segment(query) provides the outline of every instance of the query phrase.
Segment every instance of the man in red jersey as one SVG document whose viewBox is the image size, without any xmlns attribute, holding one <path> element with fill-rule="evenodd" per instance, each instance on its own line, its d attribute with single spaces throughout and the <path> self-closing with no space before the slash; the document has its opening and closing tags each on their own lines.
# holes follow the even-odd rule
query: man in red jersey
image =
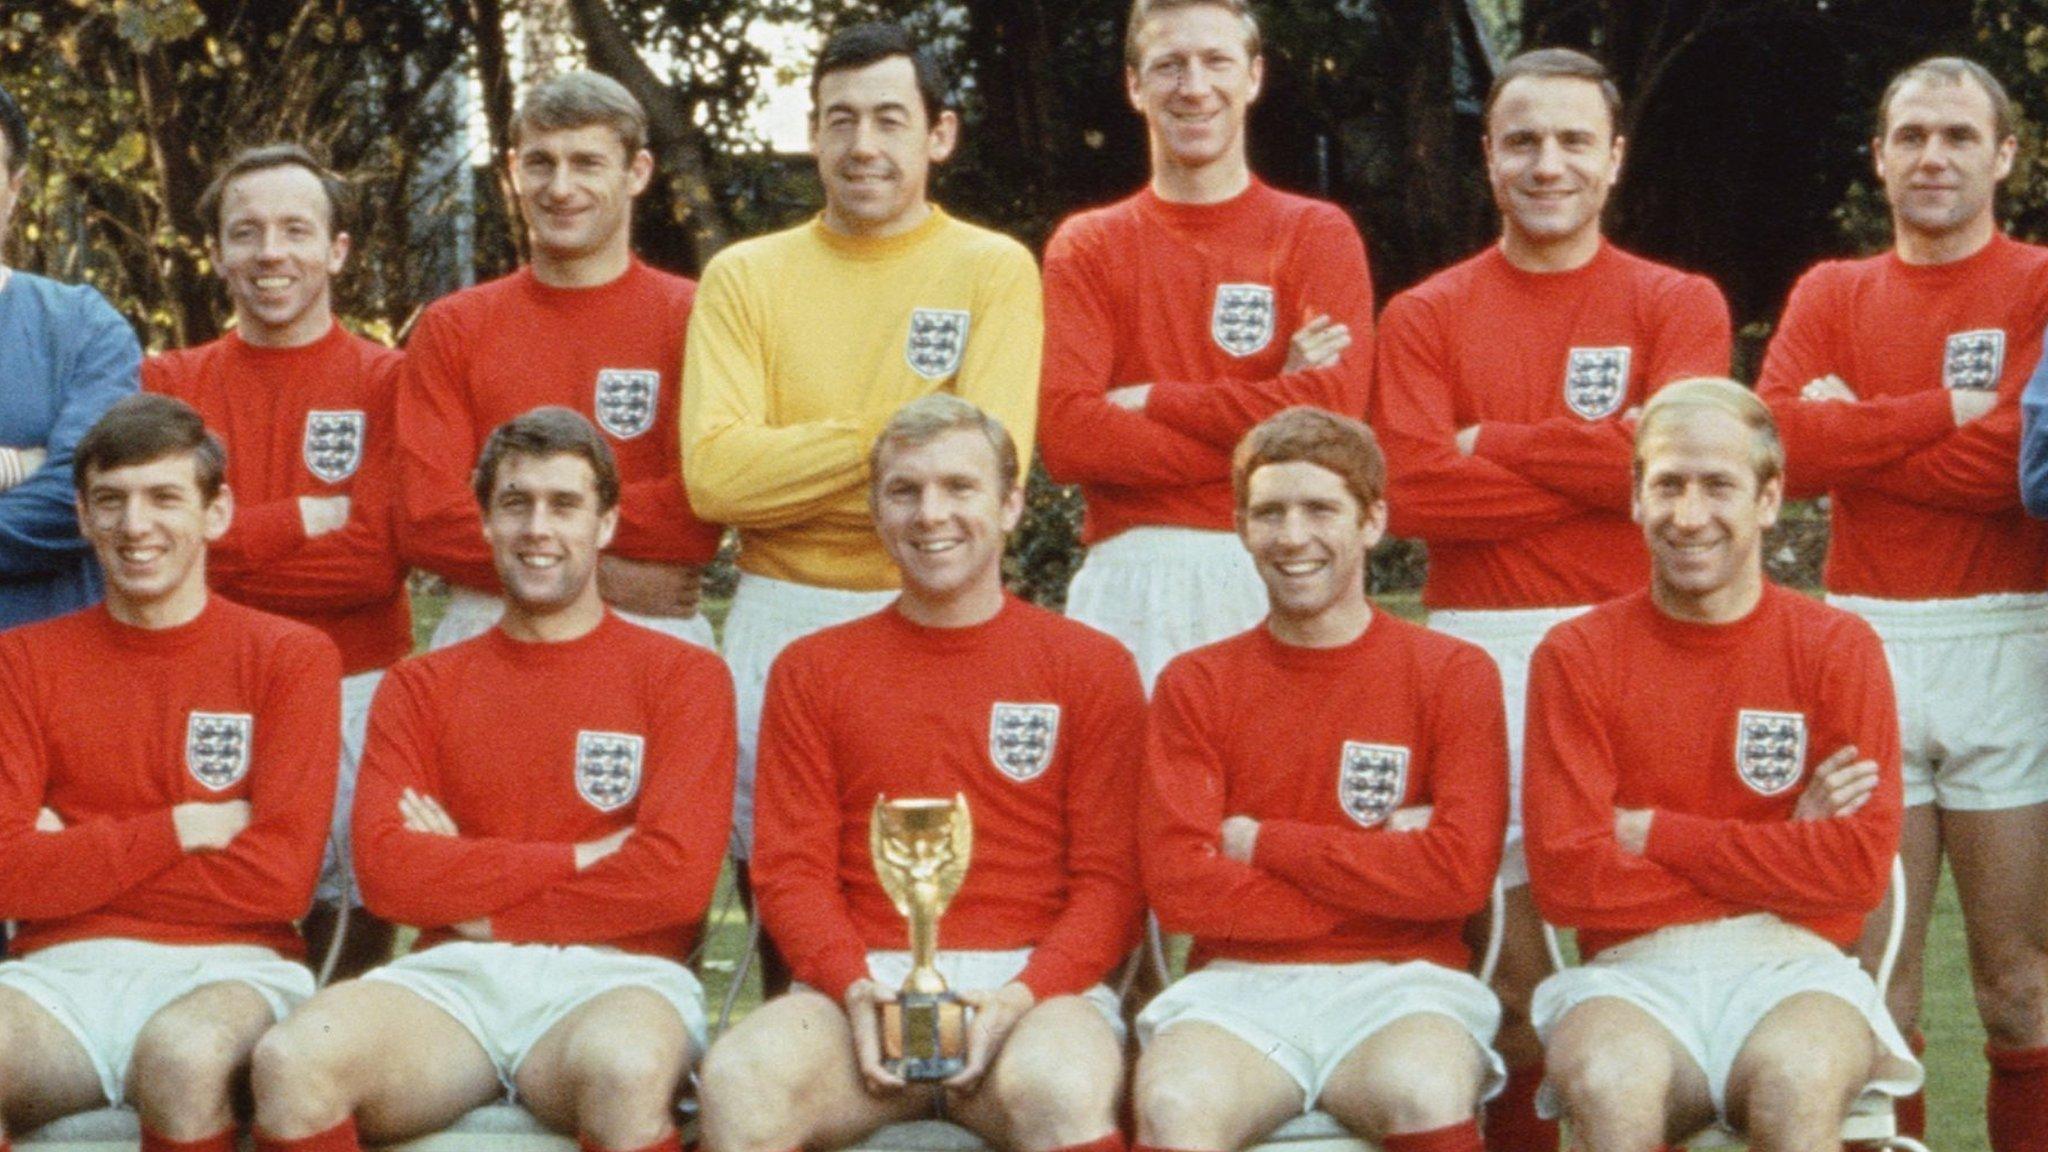
<svg viewBox="0 0 2048 1152">
<path fill-rule="evenodd" d="M 1485 157 L 1503 225 L 1500 243 L 1396 297 L 1383 315 L 1375 406 L 1391 470 L 1392 531 L 1427 540 L 1430 564 L 1423 593 L 1433 627 L 1484 646 L 1502 670 L 1514 788 L 1501 878 L 1508 892 L 1506 937 L 1496 985 L 1505 1009 L 1499 1047 L 1511 1070 L 1508 1088 L 1488 1111 L 1489 1146 L 1508 1152 L 1555 1152 L 1558 1132 L 1535 1117 L 1534 1094 L 1543 1077 L 1540 1049 L 1526 1019 L 1530 992 L 1548 969 L 1528 893 L 1519 812 L 1525 684 L 1530 653 L 1549 626 L 1643 584 L 1648 564 L 1629 520 L 1629 419 L 1655 389 L 1678 377 L 1728 371 L 1730 328 L 1727 305 L 1711 281 L 1635 257 L 1604 240 L 1599 216 L 1623 161 L 1618 94 L 1601 63 L 1570 49 L 1543 49 L 1516 56 L 1497 73 L 1486 109 Z"/>
<path fill-rule="evenodd" d="M 1258 24 L 1246 0 L 1133 0 L 1126 40 L 1126 81 L 1131 102 L 1148 124 L 1150 186 L 1125 200 L 1068 218 L 1047 245 L 1044 273 L 1046 328 L 1039 443 L 1050 476 L 1083 488 L 1088 554 L 1068 593 L 1068 615 L 1116 636 L 1136 657 L 1148 689 L 1167 660 L 1181 651 L 1241 632 L 1265 614 L 1265 595 L 1252 565 L 1231 533 L 1230 452 L 1252 425 L 1287 406 L 1308 403 L 1350 415 L 1364 415 L 1372 365 L 1372 293 L 1364 246 L 1352 221 L 1335 205 L 1277 191 L 1252 176 L 1246 158 L 1245 119 L 1264 75 Z"/>
<path fill-rule="evenodd" d="M 703 1070 L 704 1145 L 711 1152 L 767 1152 L 844 1145 L 887 1123 L 943 1112 L 1001 1146 L 1023 1152 L 1117 1152 L 1123 1064 L 1116 997 L 1100 983 L 1136 942 L 1141 903 L 1134 840 L 1136 766 L 1142 755 L 1144 697 L 1130 657 L 1109 637 L 1006 595 L 1000 579 L 1004 539 L 1023 513 L 1019 457 L 1006 429 L 964 399 L 939 393 L 906 404 L 882 429 L 870 455 L 875 529 L 903 576 L 903 593 L 884 611 L 793 641 L 772 669 L 762 731 L 754 878 L 760 911 L 802 987 L 759 1008 L 718 1043 Z M 944 916 L 940 972 L 973 1007 L 965 1069 L 941 1086 L 912 1088 L 880 1063 L 876 1017 L 910 969 L 905 923 L 879 884 L 869 852 L 869 816 L 877 798 L 952 797 L 967 797 L 975 841 L 965 883 Z"/>
<path fill-rule="evenodd" d="M 1881 257 L 1819 264 L 1795 285 L 1757 385 L 1784 427 L 1791 494 L 1830 496 L 1831 530 L 1825 582 L 1833 602 L 1868 619 L 1884 640 L 1901 698 L 1907 814 L 1903 853 L 1910 878 L 1909 932 L 1892 992 L 1893 1014 L 1910 1034 L 1918 1021 L 1925 936 L 1942 858 L 1955 872 L 1991 1069 L 1987 1114 L 1995 1152 L 2048 1151 L 2048 939 L 2048 738 L 2048 525 L 2026 517 L 2016 482 L 2021 393 L 2048 321 L 2048 250 L 2007 239 L 1997 228 L 1993 193 L 2013 165 L 2016 147 L 2010 104 L 1997 79 L 1971 61 L 1937 57 L 1901 72 L 1884 94 L 1872 151 L 1891 209 L 1895 247 Z"/>
<path fill-rule="evenodd" d="M 724 855 L 731 797 L 734 727 L 730 681 L 715 654 L 624 621 L 605 607 L 595 573 L 619 518 L 620 479 L 601 434 L 575 412 L 548 407 L 507 422 L 484 445 L 474 490 L 508 605 L 499 625 L 476 638 L 397 665 L 377 696 L 356 807 L 357 864 L 367 904 L 382 916 L 423 929 L 418 945 L 398 961 L 325 991 L 264 1039 L 255 1057 L 258 1147 L 279 1152 L 344 1152 L 432 1131 L 506 1091 L 551 1126 L 575 1132 L 588 1150 L 677 1149 L 672 1107 L 682 1077 L 705 1042 L 701 987 L 681 962 L 694 946 Z"/>
<path fill-rule="evenodd" d="M 1366 555 L 1385 529 L 1384 462 L 1371 432 L 1354 419 L 1299 407 L 1264 421 L 1236 451 L 1233 474 L 1239 532 L 1267 587 L 1271 610 L 1264 626 L 1177 658 L 1162 675 L 1154 698 L 1141 835 L 1147 893 L 1165 928 L 1195 936 L 1190 974 L 1154 999 L 1136 1022 L 1144 1048 L 1135 1090 L 1139 1145 L 1151 1149 L 1240 1149 L 1306 1108 L 1321 1108 L 1389 1152 L 1480 1152 L 1479 1103 L 1505 1079 L 1501 1060 L 1488 1048 L 1501 1015 L 1495 995 L 1470 974 L 1461 924 L 1484 904 L 1498 865 L 1507 807 L 1506 739 L 1497 669 L 1479 648 L 1376 612 L 1364 593 Z"/>
<path fill-rule="evenodd" d="M 402 511 L 398 535 L 407 558 L 449 580 L 454 594 L 432 642 L 437 648 L 486 631 L 503 608 L 492 558 L 484 545 L 470 488 L 471 466 L 491 429 L 539 405 L 559 405 L 579 412 L 600 427 L 622 475 L 618 530 L 598 563 L 598 591 L 605 602 L 639 622 L 710 647 L 712 631 L 696 610 L 700 568 L 716 554 L 721 530 L 694 517 L 681 484 L 677 429 L 682 351 L 696 284 L 643 265 L 630 251 L 630 209 L 653 175 L 645 112 L 621 84 L 597 73 L 571 72 L 547 81 L 528 93 L 511 126 L 510 175 L 528 231 L 531 263 L 519 271 L 439 300 L 425 311 L 409 341 L 398 397 Z"/>
<path fill-rule="evenodd" d="M 347 187 L 297 144 L 246 149 L 229 160 L 200 198 L 199 214 L 211 227 L 208 250 L 235 307 L 235 328 L 210 344 L 148 358 L 142 369 L 144 387 L 191 403 L 228 448 L 228 485 L 238 498 L 234 521 L 209 550 L 210 587 L 229 598 L 319 627 L 343 653 L 342 755 L 330 846 L 307 935 L 313 956 L 324 954 L 343 899 L 355 905 L 338 973 L 352 976 L 389 954 L 392 928 L 361 912 L 348 871 L 348 816 L 372 696 L 385 668 L 412 648 L 411 617 L 391 526 L 395 463 L 393 394 L 400 354 L 346 331 L 335 321 L 330 284 L 349 254 Z"/>
<path fill-rule="evenodd" d="M 1528 854 L 1537 905 L 1556 923 L 1576 929 L 1584 964 L 1549 977 L 1537 990 L 1532 1013 L 1547 1046 L 1549 1103 L 1559 1104 L 1587 1152 L 1652 1152 L 1718 1119 L 1762 1149 L 1835 1148 L 1845 1113 L 1861 1091 L 1912 1092 L 1922 1075 L 1866 973 L 1845 953 L 1885 894 L 1901 818 L 1897 718 L 1882 649 L 1867 623 L 1763 579 L 1760 542 L 1780 510 L 1783 456 L 1768 409 L 1744 387 L 1725 379 L 1694 379 L 1668 386 L 1645 408 L 1635 438 L 1635 512 L 1651 556 L 1650 587 L 1554 627 L 1536 651 L 1530 675 L 1527 790 Z"/>
<path fill-rule="evenodd" d="M 234 511 L 221 448 L 188 405 L 146 394 L 118 401 L 78 443 L 74 459 L 79 522 L 107 578 L 104 604 L 0 635 L 0 918 L 16 920 L 19 960 L 0 964 L 0 1139 L 85 1108 L 125 1103 L 138 1110 L 148 1152 L 232 1152 L 234 1089 L 262 1032 L 314 990 L 294 923 L 311 901 L 331 809 L 337 758 L 340 665 L 333 644 L 315 629 L 235 604 L 207 590 L 208 545 L 226 532 Z"/>
</svg>

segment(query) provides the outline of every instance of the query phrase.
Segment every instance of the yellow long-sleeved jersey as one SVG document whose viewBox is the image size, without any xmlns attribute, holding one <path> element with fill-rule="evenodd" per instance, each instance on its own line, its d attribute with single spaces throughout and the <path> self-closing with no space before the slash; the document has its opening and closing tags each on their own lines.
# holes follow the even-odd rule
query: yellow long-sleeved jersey
<svg viewBox="0 0 2048 1152">
<path fill-rule="evenodd" d="M 1037 267 L 1027 249 L 1008 237 L 953 219 L 934 206 L 928 218 L 908 232 L 878 239 L 830 232 L 820 220 L 734 245 L 710 261 L 700 284 L 686 343 L 680 436 L 686 485 L 698 516 L 739 529 L 743 571 L 840 590 L 896 588 L 900 576 L 873 532 L 867 499 L 869 445 L 883 424 L 903 403 L 937 390 L 955 393 L 998 418 L 1017 441 L 1021 460 L 1029 462 L 1036 422 L 1043 320 Z"/>
</svg>

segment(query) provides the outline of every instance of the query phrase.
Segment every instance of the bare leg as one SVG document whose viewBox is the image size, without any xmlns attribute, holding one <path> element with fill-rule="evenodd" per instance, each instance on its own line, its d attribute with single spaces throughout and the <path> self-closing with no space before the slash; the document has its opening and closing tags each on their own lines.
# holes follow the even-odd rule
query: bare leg
<svg viewBox="0 0 2048 1152">
<path fill-rule="evenodd" d="M 1886 998 L 1889 1011 L 1903 1033 L 1910 1036 L 1917 1030 L 1923 998 L 1924 953 L 1940 876 L 1943 836 L 1941 814 L 1930 804 L 1906 808 L 1899 854 L 1906 874 L 1907 915 L 1896 964 Z M 1882 954 L 1889 928 L 1888 918 L 1873 915 L 1857 948 L 1865 967 L 1874 971 Z"/>
<path fill-rule="evenodd" d="M 1553 1030 L 1547 1052 L 1548 1079 L 1561 1090 L 1579 1148 L 1592 1152 L 1648 1152 L 1699 1129 L 1716 1119 L 1704 1071 L 1660 1023 L 1642 1009 L 1615 997 L 1595 997 L 1572 1008 Z"/>
<path fill-rule="evenodd" d="M 1001 1048 L 985 1081 L 971 1094 L 948 1093 L 948 1115 L 1012 1152 L 1047 1152 L 1106 1137 L 1116 1130 L 1118 1105 L 1122 1098 L 1124 1059 L 1115 1035 L 1101 1013 L 1079 996 L 1061 996 L 1039 1003 L 1022 1017 Z"/>
<path fill-rule="evenodd" d="M 69 1030 L 30 997 L 11 988 L 0 988 L 0 1123 L 0 1138 L 11 1132 L 28 1131 L 59 1118 L 108 1103 L 89 1055 Z"/>
<path fill-rule="evenodd" d="M 1304 1109 L 1303 1090 L 1279 1065 L 1244 1040 L 1222 1028 L 1199 1020 L 1174 1025 L 1157 1035 L 1138 1063 L 1134 1098 L 1139 1142 L 1157 1147 L 1179 1149 L 1234 1150 L 1254 1142 Z"/>
<path fill-rule="evenodd" d="M 1946 811 L 1941 814 L 1943 838 L 1955 875 L 1964 918 L 1978 1011 L 1993 1047 L 2017 1050 L 2048 1045 L 2048 882 L 2048 802 L 2027 807 L 1993 811 Z"/>
<path fill-rule="evenodd" d="M 1835 996 L 1811 991 L 1787 998 L 1762 1019 L 1746 1040 L 1730 1072 L 1727 1096 L 1728 1117 L 1758 1152 L 1832 1152 L 1840 1146 L 1840 1127 L 1852 1102 L 1870 1078 L 1879 1050 L 1867 1021 L 1855 1008 Z"/>
<path fill-rule="evenodd" d="M 682 1078 L 694 1055 L 682 1018 L 665 998 L 648 988 L 627 986 L 608 991 L 585 1002 L 548 1030 L 523 1059 L 515 1078 L 521 1099 L 544 1122 L 559 1129 L 574 1131 L 605 1149 L 641 1149 L 674 1133 L 673 1113 Z"/>
<path fill-rule="evenodd" d="M 232 1085 L 246 1073 L 253 1047 L 275 1021 L 269 1004 L 255 989 L 240 981 L 226 981 L 200 987 L 160 1009 L 146 1022 L 138 1036 L 128 1077 L 128 1096 L 146 1129 L 173 1141 L 193 1141 L 218 1134 L 234 1125 Z"/>
<path fill-rule="evenodd" d="M 1484 1056 L 1469 1032 L 1447 1017 L 1427 1012 L 1402 1017 L 1367 1038 L 1342 1060 L 1317 1103 L 1346 1126 L 1370 1139 L 1436 1130 L 1475 1119 L 1485 1074 Z"/>
<path fill-rule="evenodd" d="M 929 1090 L 918 1088 L 880 1095 L 870 1093 L 859 1074 L 850 1029 L 841 1006 L 815 991 L 796 991 L 764 1004 L 718 1040 L 707 1055 L 701 1073 L 703 1145 L 707 1152 L 782 1152 L 797 1147 L 835 1147 L 850 1143 L 884 1125 L 929 1114 L 932 1100 Z"/>
</svg>

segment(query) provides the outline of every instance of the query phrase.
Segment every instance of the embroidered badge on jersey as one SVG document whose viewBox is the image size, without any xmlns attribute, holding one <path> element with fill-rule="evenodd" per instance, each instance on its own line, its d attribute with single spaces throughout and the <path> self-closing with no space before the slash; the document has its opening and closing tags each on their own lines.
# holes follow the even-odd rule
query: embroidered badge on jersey
<svg viewBox="0 0 2048 1152">
<path fill-rule="evenodd" d="M 960 366 L 969 332 L 970 316 L 969 311 L 919 308 L 912 311 L 905 351 L 906 363 L 920 376 L 929 380 L 939 380 L 954 374 Z"/>
<path fill-rule="evenodd" d="M 1041 775 L 1050 765 L 1056 744 L 1060 715 L 1060 705 L 1047 703 L 1016 703 L 998 702 L 992 705 L 989 728 L 989 754 L 994 765 L 1007 776 L 1018 782 L 1027 782 Z"/>
<path fill-rule="evenodd" d="M 1570 349 L 1564 388 L 1564 400 L 1573 412 L 1588 420 L 1600 419 L 1619 411 L 1627 395 L 1632 348 L 1626 346 Z"/>
<path fill-rule="evenodd" d="M 635 799 L 640 785 L 644 740 L 640 735 L 609 732 L 578 731 L 575 777 L 578 794 L 598 810 L 608 812 L 618 809 Z"/>
<path fill-rule="evenodd" d="M 654 424 L 661 375 L 655 370 L 606 368 L 599 370 L 595 386 L 594 409 L 599 425 L 607 432 L 618 439 L 631 439 L 647 431 Z"/>
<path fill-rule="evenodd" d="M 2002 372 L 2006 333 L 1999 329 L 1982 329 L 1951 334 L 1947 337 L 1943 365 L 1943 380 L 1946 387 L 1953 390 L 1991 390 L 1996 388 Z"/>
<path fill-rule="evenodd" d="M 324 483 L 337 483 L 352 476 L 360 466 L 367 419 L 362 411 L 315 411 L 307 412 L 301 453 L 308 470 Z"/>
<path fill-rule="evenodd" d="M 1251 284 L 1218 284 L 1212 311 L 1212 336 L 1218 346 L 1234 357 L 1243 358 L 1263 350 L 1270 344 L 1275 332 L 1275 292 L 1270 286 Z"/>
<path fill-rule="evenodd" d="M 249 770 L 254 721 L 250 714 L 234 713 L 214 713 L 194 711 L 188 714 L 185 754 L 186 766 L 193 777 L 209 790 L 219 792 L 231 788 L 245 778 Z"/>
<path fill-rule="evenodd" d="M 1338 796 L 1344 811 L 1357 823 L 1365 827 L 1379 826 L 1399 807 L 1406 790 L 1410 750 L 1400 746 L 1347 741 L 1343 745 L 1338 785 Z"/>
<path fill-rule="evenodd" d="M 1743 709 L 1739 714 L 1736 747 L 1736 768 L 1743 783 L 1760 795 L 1769 796 L 1783 792 L 1798 782 L 1803 774 L 1807 748 L 1807 721 L 1802 713 Z"/>
</svg>

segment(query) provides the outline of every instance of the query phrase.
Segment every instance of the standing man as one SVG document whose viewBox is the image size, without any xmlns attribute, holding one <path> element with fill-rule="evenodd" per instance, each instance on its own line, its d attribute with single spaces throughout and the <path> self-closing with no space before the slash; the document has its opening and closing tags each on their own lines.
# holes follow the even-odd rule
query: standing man
<svg viewBox="0 0 2048 1152">
<path fill-rule="evenodd" d="M 697 612 L 700 570 L 716 553 L 721 529 L 695 518 L 682 487 L 674 433 L 682 346 L 696 286 L 639 262 L 630 248 L 630 209 L 653 175 L 645 112 L 621 84 L 597 73 L 571 71 L 529 91 L 512 123 L 508 165 L 527 230 L 532 263 L 508 276 L 450 295 L 427 308 L 409 342 L 398 397 L 402 494 L 401 544 L 409 560 L 449 580 L 454 595 L 432 641 L 437 648 L 487 631 L 502 610 L 501 593 L 471 491 L 471 468 L 491 429 L 540 405 L 559 405 L 581 413 L 601 428 L 622 475 L 618 528 L 598 567 L 598 590 L 604 601 L 637 621 L 710 648 L 710 626 Z"/>
<path fill-rule="evenodd" d="M 396 460 L 393 399 L 400 354 L 343 330 L 334 317 L 330 283 L 348 257 L 347 187 L 300 146 L 285 144 L 244 150 L 228 162 L 200 198 L 199 214 L 210 226 L 207 248 L 234 305 L 234 330 L 207 345 L 152 357 L 142 366 L 145 387 L 191 403 L 228 448 L 228 484 L 237 496 L 236 517 L 209 552 L 208 582 L 222 596 L 319 627 L 342 654 L 342 756 L 329 851 L 307 935 L 314 956 L 324 955 L 344 900 L 353 905 L 339 975 L 354 975 L 389 955 L 393 929 L 361 911 L 348 866 L 348 820 L 372 697 L 385 667 L 412 651 L 411 616 L 390 522 Z"/>
<path fill-rule="evenodd" d="M 146 1152 L 233 1152 L 235 1090 L 261 1033 L 314 990 L 294 921 L 307 911 L 332 808 L 338 737 L 339 662 L 333 644 L 314 629 L 241 606 L 207 591 L 207 552 L 234 515 L 220 447 L 186 404 L 148 394 L 119 400 L 76 445 L 76 515 L 107 577 L 105 604 L 0 635 L 0 918 L 18 921 L 20 959 L 0 966 L 0 1136 L 94 1107 L 127 1103 L 139 1112 Z"/>
<path fill-rule="evenodd" d="M 1310 404 L 1355 417 L 1365 413 L 1372 368 L 1372 291 L 1363 242 L 1348 216 L 1335 205 L 1277 191 L 1252 176 L 1246 158 L 1245 119 L 1264 75 L 1258 23 L 1246 0 L 1132 0 L 1125 50 L 1128 97 L 1149 128 L 1150 186 L 1121 202 L 1075 215 L 1062 224 L 1045 250 L 1046 347 L 1040 437 L 1046 467 L 1054 480 L 1082 485 L 1088 554 L 1068 593 L 1067 614 L 1113 635 L 1135 654 L 1148 690 L 1166 662 L 1181 651 L 1241 632 L 1262 618 L 1267 604 L 1258 574 L 1231 531 L 1230 452 L 1255 423 L 1290 405 Z"/>
<path fill-rule="evenodd" d="M 740 535 L 740 579 L 723 635 L 738 693 L 741 751 L 735 824 L 743 860 L 752 838 L 752 783 L 762 698 L 770 665 L 783 647 L 798 636 L 881 609 L 892 601 L 901 575 L 877 536 L 868 508 L 868 447 L 887 418 L 911 398 L 942 391 L 968 399 L 1020 434 L 1020 459 L 1029 461 L 1042 333 L 1037 270 L 1028 251 L 1011 239 L 954 219 L 927 198 L 930 168 L 952 155 L 960 128 L 935 67 L 901 26 L 865 23 L 834 33 L 812 71 L 812 137 L 826 202 L 822 214 L 805 225 L 731 246 L 708 265 L 687 355 L 682 436 L 686 478 L 703 514 L 733 525 Z"/>
<path fill-rule="evenodd" d="M 1239 532 L 1268 589 L 1270 611 L 1264 626 L 1181 657 L 1168 667 L 1154 698 L 1141 832 L 1147 895 L 1166 929 L 1195 935 L 1191 972 L 1152 1001 L 1136 1022 L 1144 1049 L 1134 1094 L 1140 1145 L 1153 1149 L 1239 1149 L 1309 1107 L 1326 1111 L 1388 1152 L 1482 1152 L 1478 1107 L 1505 1076 L 1489 1046 L 1501 1015 L 1495 995 L 1471 974 L 1461 925 L 1486 902 L 1498 864 L 1507 811 L 1506 741 L 1497 669 L 1479 648 L 1376 612 L 1364 593 L 1366 557 L 1385 529 L 1384 462 L 1371 432 L 1354 419 L 1297 407 L 1260 423 L 1237 450 L 1233 473 Z"/>
<path fill-rule="evenodd" d="M 876 533 L 901 572 L 904 589 L 890 608 L 792 643 L 774 665 L 762 730 L 757 888 L 760 910 L 802 986 L 762 1006 L 720 1040 L 703 1071 L 704 1144 L 708 1152 L 766 1152 L 845 1145 L 888 1123 L 940 1113 L 1015 1152 L 1122 1152 L 1117 1120 L 1124 1070 L 1117 997 L 1101 983 L 1136 942 L 1141 908 L 1133 825 L 1144 725 L 1142 692 L 1129 656 L 1107 637 L 1005 594 L 1000 577 L 1004 539 L 1022 516 L 1021 458 L 1005 428 L 965 400 L 938 394 L 908 404 L 881 429 L 872 449 L 870 498 Z M 951 798 L 967 798 L 974 844 L 964 884 L 945 913 L 940 972 L 975 1010 L 967 1029 L 966 1068 L 939 1087 L 911 1087 L 880 1064 L 878 1014 L 910 971 L 905 922 L 878 881 L 868 842 L 870 814 L 878 798 Z"/>
<path fill-rule="evenodd" d="M 1533 1015 L 1548 1049 L 1549 1087 L 1587 1152 L 1640 1152 L 1675 1143 L 1718 1120 L 1763 1149 L 1835 1148 L 1848 1107 L 1865 1090 L 1897 1095 L 1916 1089 L 1922 1074 L 1864 970 L 1847 954 L 1886 892 L 1901 817 L 1897 718 L 1881 645 L 1863 620 L 1764 581 L 1761 538 L 1779 514 L 1784 456 L 1767 408 L 1730 379 L 1692 379 L 1666 388 L 1645 408 L 1635 438 L 1635 512 L 1652 559 L 1649 587 L 1555 627 L 1538 648 L 1531 668 L 1527 776 L 1528 855 L 1537 903 L 1554 923 L 1576 929 L 1584 964 L 1549 977 L 1536 992 Z"/>
<path fill-rule="evenodd" d="M 705 1042 L 701 987 L 681 962 L 697 940 L 725 852 L 734 736 L 729 681 L 715 654 L 622 620 L 602 602 L 595 575 L 618 522 L 622 483 L 604 439 L 579 413 L 546 407 L 508 422 L 485 442 L 473 491 L 507 603 L 499 624 L 476 638 L 397 665 L 376 699 L 356 810 L 357 861 L 367 903 L 380 915 L 424 930 L 412 952 L 363 978 L 328 988 L 263 1040 L 255 1059 L 258 1147 L 269 1152 L 349 1152 L 434 1131 L 505 1092 L 594 1152 L 677 1152 L 673 1107 L 681 1080 Z"/>
<path fill-rule="evenodd" d="M 0 629 L 65 613 L 97 600 L 102 582 L 80 528 L 72 497 L 72 452 L 77 441 L 111 404 L 136 388 L 139 347 L 133 331 L 93 288 L 62 284 L 0 264 L 0 379 L 8 382 L 0 392 Z M 30 143 L 27 122 L 12 97 L 0 89 L 0 254 L 4 254 L 11 218 L 23 192 Z"/>
<path fill-rule="evenodd" d="M 1727 373 L 1730 350 L 1729 309 L 1711 281 L 1632 256 L 1604 240 L 1599 216 L 1623 162 L 1619 96 L 1602 64 L 1572 49 L 1541 49 L 1512 58 L 1496 75 L 1485 113 L 1484 153 L 1503 228 L 1499 243 L 1392 300 L 1382 319 L 1376 408 L 1391 470 L 1392 531 L 1427 541 L 1430 565 L 1423 593 L 1433 627 L 1483 646 L 1502 670 L 1513 786 L 1502 879 L 1507 892 L 1507 932 L 1496 983 L 1506 1015 L 1498 1044 L 1511 1072 L 1505 1094 L 1488 1110 L 1488 1146 L 1508 1152 L 1556 1152 L 1558 1131 L 1537 1119 L 1533 1097 L 1543 1077 L 1540 1049 L 1528 1024 L 1529 995 L 1548 969 L 1521 848 L 1520 795 L 1525 687 L 1530 653 L 1551 625 L 1642 585 L 1648 569 L 1639 535 L 1629 521 L 1629 424 L 1634 412 L 1662 384 L 1688 375 Z"/>
<path fill-rule="evenodd" d="M 1908 1034 L 1917 1034 L 1926 932 L 1943 857 L 1955 873 L 1991 1070 L 1986 1116 L 1995 1152 L 2048 1151 L 2048 940 L 2048 734 L 2048 525 L 2027 517 L 2015 486 L 2020 390 L 2039 354 L 2048 311 L 2048 250 L 2012 241 L 1997 230 L 1993 193 L 2013 165 L 2017 145 L 2006 92 L 1979 64 L 1957 58 L 1935 58 L 1900 72 L 1883 95 L 1872 155 L 1891 207 L 1895 247 L 1881 257 L 1819 264 L 1795 285 L 1757 385 L 1784 427 L 1793 495 L 1830 495 L 1831 529 L 1825 579 L 1831 602 L 1865 617 L 1884 640 L 1902 705 L 1906 814 L 1903 854 L 1909 874 L 1909 929 L 1892 990 L 1892 1011 Z"/>
</svg>

